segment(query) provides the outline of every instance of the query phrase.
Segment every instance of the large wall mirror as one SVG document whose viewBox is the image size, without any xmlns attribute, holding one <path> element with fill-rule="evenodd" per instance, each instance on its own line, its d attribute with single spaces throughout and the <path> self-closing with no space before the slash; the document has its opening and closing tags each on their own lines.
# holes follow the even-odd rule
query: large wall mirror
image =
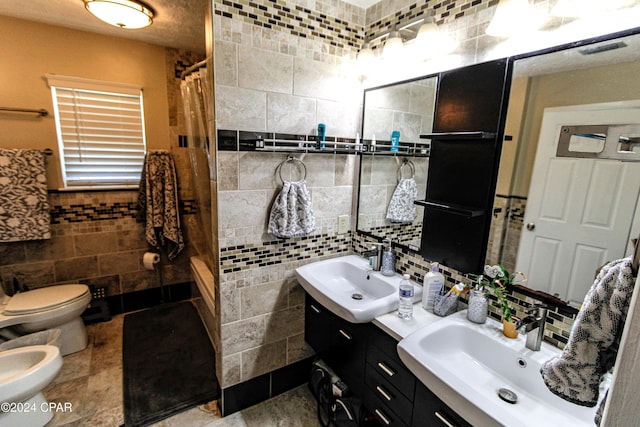
<svg viewBox="0 0 640 427">
<path fill-rule="evenodd" d="M 513 138 L 503 144 L 492 230 L 492 241 L 487 256 L 489 263 L 501 263 L 511 271 L 523 271 L 528 277 L 527 287 L 554 295 L 574 306 L 581 304 L 594 279 L 597 269 L 608 262 L 629 255 L 632 251 L 631 239 L 637 237 L 640 230 L 639 200 L 640 182 L 640 103 L 640 35 L 636 34 L 536 56 L 516 60 L 505 133 Z"/>
<path fill-rule="evenodd" d="M 375 150 L 370 149 L 364 152 L 361 161 L 357 230 L 382 239 L 390 238 L 394 243 L 404 245 L 414 250 L 419 249 L 422 226 L 423 212 L 421 207 L 413 205 L 407 198 L 411 192 L 415 192 L 417 200 L 423 200 L 425 196 L 429 160 L 428 141 L 420 140 L 419 136 L 432 131 L 437 80 L 437 76 L 428 76 L 423 78 L 365 90 L 364 97 L 363 140 L 368 147 L 372 147 L 372 140 L 377 141 Z M 397 151 L 391 145 L 393 133 L 399 137 Z M 403 209 L 409 205 L 412 209 Z"/>
<path fill-rule="evenodd" d="M 599 267 L 611 260 L 629 255 L 632 250 L 630 240 L 640 233 L 640 176 L 633 152 L 640 150 L 640 101 L 640 33 L 613 38 L 601 37 L 601 41 L 577 43 L 571 48 L 516 58 L 502 153 L 486 263 L 501 263 L 511 271 L 522 271 L 530 278 L 526 284 L 532 291 L 542 291 L 574 306 L 582 303 Z M 381 156 L 363 156 L 357 230 L 385 238 L 390 224 L 383 219 L 383 212 L 395 184 L 396 160 Z M 397 93 L 407 90 L 408 81 L 397 85 L 366 91 L 364 110 L 364 131 L 369 139 L 375 128 L 377 138 L 381 123 L 372 101 L 379 90 Z M 422 224 L 415 223 L 411 229 L 399 230 L 393 240 L 415 250 L 413 237 Z M 597 153 L 605 151 L 606 139 L 616 146 L 614 150 L 628 155 L 628 161 L 601 157 Z M 566 216 L 572 216 L 578 224 L 556 226 L 558 233 L 546 232 L 543 219 L 557 224 Z M 570 132 L 566 138 L 569 155 L 558 155 L 557 146 L 562 132 Z M 596 241 L 580 241 L 567 237 L 576 235 L 596 236 Z M 386 184 L 385 191 L 374 196 L 374 182 Z M 601 243 L 601 236 L 607 236 L 607 243 Z M 428 173 L 426 167 L 415 174 Z M 587 125 L 601 126 L 596 128 L 580 127 Z M 618 125 L 639 125 L 622 128 Z"/>
</svg>

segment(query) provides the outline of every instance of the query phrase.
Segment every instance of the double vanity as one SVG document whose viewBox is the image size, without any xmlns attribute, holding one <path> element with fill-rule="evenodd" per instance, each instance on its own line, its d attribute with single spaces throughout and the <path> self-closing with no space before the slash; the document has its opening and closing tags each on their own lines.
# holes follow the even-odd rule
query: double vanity
<svg viewBox="0 0 640 427">
<path fill-rule="evenodd" d="M 539 352 L 525 348 L 525 338 L 509 339 L 502 335 L 501 324 L 491 319 L 481 325 L 468 322 L 465 310 L 443 318 L 422 309 L 419 303 L 422 287 L 415 284 L 414 317 L 408 321 L 397 317 L 399 274 L 388 278 L 372 270 L 366 259 L 351 255 L 317 262 L 298 268 L 296 272 L 298 280 L 306 292 L 305 339 L 376 417 L 382 425 L 415 427 L 429 425 L 462 426 L 494 426 L 593 425 L 596 408 L 587 408 L 570 403 L 551 393 L 546 387 L 539 372 L 541 364 L 560 353 L 559 349 L 544 343 Z"/>
</svg>

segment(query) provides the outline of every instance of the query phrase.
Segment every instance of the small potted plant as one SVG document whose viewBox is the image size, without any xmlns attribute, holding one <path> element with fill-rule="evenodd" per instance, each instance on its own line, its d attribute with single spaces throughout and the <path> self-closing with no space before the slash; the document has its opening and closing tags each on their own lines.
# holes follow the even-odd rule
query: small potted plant
<svg viewBox="0 0 640 427">
<path fill-rule="evenodd" d="M 509 304 L 507 296 L 507 286 L 517 281 L 527 281 L 523 273 L 518 272 L 511 274 L 501 265 L 498 264 L 493 266 L 485 265 L 484 270 L 485 275 L 488 279 L 489 285 L 494 296 L 496 297 L 501 309 L 503 324 L 503 334 L 510 338 L 516 338 L 518 333 L 515 328 L 515 324 L 517 320 L 513 314 L 514 311 Z"/>
</svg>

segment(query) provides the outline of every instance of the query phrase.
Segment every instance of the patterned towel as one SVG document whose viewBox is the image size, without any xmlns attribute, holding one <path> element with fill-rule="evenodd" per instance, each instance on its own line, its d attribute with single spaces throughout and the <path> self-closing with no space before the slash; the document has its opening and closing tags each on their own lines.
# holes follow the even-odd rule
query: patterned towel
<svg viewBox="0 0 640 427">
<path fill-rule="evenodd" d="M 416 181 L 412 178 L 402 178 L 398 183 L 390 201 L 387 212 L 386 219 L 391 221 L 400 223 L 407 222 L 412 222 L 416 219 L 417 214 L 414 202 L 416 200 L 418 193 Z"/>
<path fill-rule="evenodd" d="M 304 180 L 294 182 L 284 181 L 282 190 L 273 203 L 270 214 L 268 228 L 269 233 L 279 238 L 287 238 L 307 236 L 316 229 L 315 218 L 312 208 L 311 196 Z"/>
<path fill-rule="evenodd" d="M 541 374 L 549 390 L 566 400 L 579 405 L 593 407 L 598 403 L 599 388 L 603 375 L 613 367 L 619 346 L 621 336 L 635 281 L 631 266 L 632 262 L 631 257 L 611 262 L 602 268 L 585 298 L 582 308 L 578 314 L 568 342 L 561 355 L 546 362 L 541 369 Z"/>
<path fill-rule="evenodd" d="M 47 193 L 44 155 L 39 150 L 0 149 L 0 242 L 9 242 L 47 239 L 51 239 L 50 224 L 50 214 Z"/>
<path fill-rule="evenodd" d="M 145 159 L 141 176 L 138 199 L 138 206 L 140 210 L 139 218 L 146 222 L 145 232 L 147 241 L 151 246 L 160 251 L 166 244 L 169 261 L 173 261 L 184 247 L 183 238 L 179 220 L 177 185 L 175 165 L 171 156 L 167 150 L 148 150 Z"/>
</svg>

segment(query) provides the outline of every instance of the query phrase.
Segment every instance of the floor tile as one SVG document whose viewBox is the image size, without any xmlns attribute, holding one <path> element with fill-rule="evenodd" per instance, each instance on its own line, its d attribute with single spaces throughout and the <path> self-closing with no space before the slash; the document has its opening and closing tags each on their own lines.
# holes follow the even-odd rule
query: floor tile
<svg viewBox="0 0 640 427">
<path fill-rule="evenodd" d="M 42 393 L 51 402 L 71 405 L 72 411 L 56 412 L 46 427 L 74 427 L 78 426 L 103 427 L 117 427 L 124 424 L 122 365 L 122 331 L 125 315 L 116 315 L 110 321 L 88 325 L 89 344 L 85 350 L 65 357 L 63 367 L 59 375 Z M 153 427 L 307 427 L 318 426 L 315 409 L 315 401 L 305 385 L 296 388 L 266 401 L 223 418 L 206 412 L 196 407 L 156 423 Z"/>
</svg>

